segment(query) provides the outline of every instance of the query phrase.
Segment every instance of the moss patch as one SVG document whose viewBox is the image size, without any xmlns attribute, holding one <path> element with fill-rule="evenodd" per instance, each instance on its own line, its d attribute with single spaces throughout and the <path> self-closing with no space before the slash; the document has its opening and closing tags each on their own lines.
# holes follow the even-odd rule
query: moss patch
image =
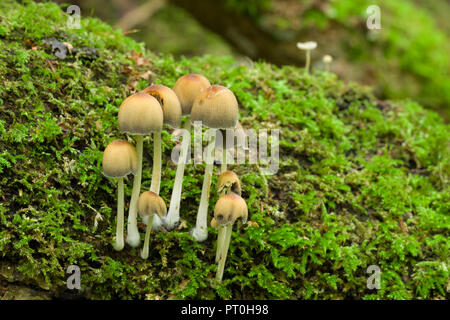
<svg viewBox="0 0 450 320">
<path fill-rule="evenodd" d="M 73 263 L 81 267 L 82 297 L 101 299 L 230 299 L 394 299 L 427 298 L 444 299 L 449 297 L 450 203 L 449 180 L 449 129 L 437 115 L 410 101 L 378 101 L 368 88 L 342 83 L 333 74 L 321 73 L 306 76 L 301 69 L 290 67 L 279 68 L 266 63 L 238 64 L 232 58 L 208 56 L 176 61 L 170 56 L 155 55 L 96 19 L 81 19 L 81 29 L 66 29 L 67 17 L 57 4 L 3 1 L 0 5 L 0 77 L 4 85 L 0 87 L 0 286 L 24 285 L 47 292 L 54 297 L 71 297 L 66 287 L 66 268 Z M 187 232 L 194 225 L 204 172 L 204 165 L 187 165 L 183 186 L 181 224 L 175 232 L 155 234 L 150 247 L 150 258 L 143 262 L 136 248 L 115 252 L 111 245 L 115 230 L 116 186 L 101 173 L 102 151 L 111 140 L 127 137 L 118 132 L 117 109 L 125 97 L 153 82 L 172 86 L 178 77 L 189 72 L 202 73 L 213 83 L 227 85 L 239 100 L 243 127 L 257 129 L 280 128 L 280 168 L 276 175 L 264 177 L 256 165 L 230 166 L 241 178 L 244 197 L 248 202 L 250 223 L 233 234 L 222 285 L 213 290 L 210 283 L 217 269 L 214 263 L 216 230 L 210 229 L 209 239 L 203 243 L 195 243 Z M 174 143 L 169 130 L 163 133 L 163 166 L 161 196 L 169 202 L 176 168 L 169 160 Z M 152 142 L 148 137 L 144 143 L 143 189 L 151 183 Z M 366 287 L 368 265 L 378 265 L 381 269 L 381 290 L 371 290 Z M 62 50 L 61 43 L 67 48 L 64 60 L 55 56 Z M 210 213 L 218 196 L 212 188 Z M 126 187 L 127 202 L 132 192 L 129 180 Z"/>
</svg>

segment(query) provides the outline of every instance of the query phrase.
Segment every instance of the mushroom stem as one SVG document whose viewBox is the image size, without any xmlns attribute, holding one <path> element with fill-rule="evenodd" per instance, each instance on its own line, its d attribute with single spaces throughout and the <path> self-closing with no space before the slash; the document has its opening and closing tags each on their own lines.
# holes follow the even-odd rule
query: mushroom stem
<svg viewBox="0 0 450 320">
<path fill-rule="evenodd" d="M 154 215 L 150 215 L 148 219 L 147 228 L 146 226 L 146 231 L 143 248 L 141 252 L 141 258 L 143 259 L 147 259 L 149 254 L 149 240 L 152 227 L 152 224 Z"/>
<path fill-rule="evenodd" d="M 216 257 L 215 262 L 218 263 L 219 261 L 221 252 L 223 245 L 225 239 L 224 239 L 226 227 L 219 225 L 218 230 L 217 246 L 216 251 Z"/>
<path fill-rule="evenodd" d="M 207 239 L 207 215 L 209 203 L 210 190 L 213 170 L 214 162 L 214 152 L 215 148 L 212 147 L 210 159 L 206 159 L 205 172 L 202 188 L 200 203 L 197 215 L 196 225 L 191 234 L 197 241 L 201 242 Z M 210 143 L 210 146 L 214 146 L 216 133 L 215 132 L 212 136 Z"/>
<path fill-rule="evenodd" d="M 207 239 L 207 214 L 209 201 L 211 181 L 212 177 L 213 167 L 213 163 L 209 164 L 206 164 L 201 196 L 200 203 L 197 216 L 196 225 L 192 232 L 192 236 L 199 242 L 203 241 Z"/>
<path fill-rule="evenodd" d="M 310 61 L 310 50 L 306 50 L 306 62 L 305 69 L 306 73 L 309 73 Z"/>
<path fill-rule="evenodd" d="M 223 172 L 227 171 L 227 150 L 224 145 L 222 148 L 222 154 L 221 169 L 221 173 L 225 173 Z"/>
<path fill-rule="evenodd" d="M 150 190 L 151 191 L 157 194 L 159 194 L 160 189 L 161 173 L 161 132 L 155 132 L 154 135 L 154 151 L 153 168 L 151 185 Z"/>
<path fill-rule="evenodd" d="M 116 237 L 114 246 L 113 246 L 115 250 L 120 251 L 124 248 L 124 236 L 123 232 L 124 226 L 124 188 L 123 177 L 122 177 L 118 179 L 118 189 L 117 212 L 117 218 L 116 233 Z"/>
<path fill-rule="evenodd" d="M 176 224 L 178 224 L 180 217 L 180 205 L 183 179 L 185 166 L 185 162 L 186 158 L 189 148 L 190 141 L 189 137 L 184 137 L 182 143 L 179 159 L 178 161 L 175 179 L 169 207 L 169 211 L 166 219 L 165 220 L 165 224 L 168 230 L 173 229 Z M 184 129 L 190 132 L 191 127 L 191 123 L 189 117 L 186 117 L 186 121 L 184 125 Z"/>
<path fill-rule="evenodd" d="M 225 232 L 223 243 L 221 247 L 221 250 L 219 258 L 219 262 L 217 271 L 216 276 L 216 281 L 221 282 L 223 277 L 225 263 L 227 256 L 227 252 L 228 252 L 231 239 L 232 228 L 233 226 L 230 222 L 229 224 L 223 227 L 225 230 L 224 234 Z"/>
<path fill-rule="evenodd" d="M 137 226 L 137 205 L 139 197 L 140 191 L 142 172 L 143 143 L 143 135 L 136 135 L 136 148 L 138 159 L 138 163 L 135 177 L 134 177 L 132 193 L 131 198 L 127 226 L 127 234 L 126 243 L 133 247 L 138 247 L 140 242 L 140 237 L 139 232 Z"/>
</svg>

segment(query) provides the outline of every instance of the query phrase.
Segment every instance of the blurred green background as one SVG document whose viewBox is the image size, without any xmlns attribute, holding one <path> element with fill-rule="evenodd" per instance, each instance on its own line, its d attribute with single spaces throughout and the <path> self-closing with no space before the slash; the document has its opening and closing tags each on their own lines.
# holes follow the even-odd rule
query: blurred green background
<svg viewBox="0 0 450 320">
<path fill-rule="evenodd" d="M 330 70 L 343 79 L 373 86 L 378 97 L 384 99 L 414 99 L 426 107 L 437 111 L 448 121 L 450 117 L 450 68 L 449 64 L 450 4 L 447 0 L 383 0 L 377 1 L 355 0 L 202 0 L 79 0 L 70 2 L 57 0 L 61 4 L 77 4 L 81 9 L 81 16 L 95 16 L 121 29 L 131 37 L 145 43 L 150 50 L 179 57 L 209 54 L 216 55 L 234 55 L 238 60 L 261 59 L 280 65 L 289 64 L 304 66 L 304 54 L 295 47 L 296 42 L 312 40 L 318 42 L 318 47 L 312 54 L 312 70 L 323 70 L 322 56 L 328 53 L 334 57 Z M 381 30 L 368 30 L 366 22 L 369 16 L 367 9 L 370 5 L 377 5 L 380 9 Z"/>
</svg>

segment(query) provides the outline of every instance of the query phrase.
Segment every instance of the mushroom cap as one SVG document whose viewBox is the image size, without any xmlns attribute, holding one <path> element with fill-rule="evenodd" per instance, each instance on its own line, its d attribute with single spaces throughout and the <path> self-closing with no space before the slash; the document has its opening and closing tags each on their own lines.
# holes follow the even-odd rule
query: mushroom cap
<svg viewBox="0 0 450 320">
<path fill-rule="evenodd" d="M 246 144 L 246 133 L 239 121 L 238 121 L 235 128 L 233 129 L 227 128 L 229 129 L 223 129 L 217 130 L 216 135 L 215 144 L 216 148 L 223 148 L 230 149 L 233 147 L 241 148 L 245 148 Z M 230 131 L 231 129 L 234 136 L 233 137 L 233 143 L 231 146 L 231 142 L 227 141 L 227 132 Z M 220 130 L 223 140 L 222 145 L 219 138 L 219 132 Z M 230 144 L 230 146 L 228 146 L 228 142 Z"/>
<path fill-rule="evenodd" d="M 234 224 L 237 219 L 241 218 L 243 220 L 243 224 L 247 222 L 248 214 L 248 209 L 245 200 L 238 195 L 234 193 L 222 195 L 216 203 L 214 211 L 214 217 L 217 222 L 221 225 Z"/>
<path fill-rule="evenodd" d="M 163 111 L 163 123 L 169 125 L 173 127 L 180 127 L 182 113 L 181 106 L 179 100 L 177 96 L 173 90 L 163 85 L 156 84 L 148 87 L 142 90 L 141 92 L 146 93 L 152 96 L 157 99 L 161 106 Z"/>
<path fill-rule="evenodd" d="M 217 229 L 218 229 L 219 225 L 216 219 L 214 218 L 212 218 L 210 223 L 212 228 Z"/>
<path fill-rule="evenodd" d="M 218 85 L 213 85 L 204 90 L 195 98 L 191 113 L 191 122 L 197 121 L 201 121 L 204 126 L 218 129 L 235 128 L 237 123 L 239 114 L 238 103 L 235 96 L 228 88 Z"/>
<path fill-rule="evenodd" d="M 187 74 L 177 79 L 173 89 L 179 100 L 182 108 L 182 115 L 190 115 L 191 111 L 195 98 L 199 95 L 201 91 L 211 86 L 209 80 L 205 77 L 199 74 Z"/>
<path fill-rule="evenodd" d="M 102 162 L 104 175 L 111 178 L 117 178 L 124 177 L 130 173 L 135 174 L 137 170 L 138 164 L 138 159 L 136 150 L 134 146 L 130 143 L 124 140 L 117 139 L 111 142 L 104 150 Z"/>
<path fill-rule="evenodd" d="M 219 193 L 223 193 L 223 192 L 227 193 L 230 191 L 235 193 L 239 195 L 241 195 L 241 187 L 240 182 L 238 177 L 234 172 L 230 171 L 225 171 L 218 177 L 217 188 L 217 189 Z"/>
<path fill-rule="evenodd" d="M 331 55 L 324 55 L 323 58 L 323 62 L 327 63 L 331 63 L 333 59 Z"/>
<path fill-rule="evenodd" d="M 162 130 L 163 122 L 163 112 L 160 104 L 154 97 L 146 93 L 138 92 L 126 98 L 122 103 L 119 109 L 118 118 L 119 128 L 121 132 L 126 132 L 137 135 L 145 135 L 154 132 L 159 132 Z"/>
<path fill-rule="evenodd" d="M 305 42 L 298 42 L 297 44 L 297 48 L 301 50 L 312 50 L 316 48 L 317 46 L 317 42 L 312 41 L 309 41 Z"/>
<path fill-rule="evenodd" d="M 141 218 L 143 218 L 151 215 L 156 214 L 162 218 L 166 216 L 167 212 L 167 208 L 165 203 L 163 199 L 157 194 L 151 191 L 144 191 L 140 196 L 138 200 L 138 212 Z"/>
</svg>

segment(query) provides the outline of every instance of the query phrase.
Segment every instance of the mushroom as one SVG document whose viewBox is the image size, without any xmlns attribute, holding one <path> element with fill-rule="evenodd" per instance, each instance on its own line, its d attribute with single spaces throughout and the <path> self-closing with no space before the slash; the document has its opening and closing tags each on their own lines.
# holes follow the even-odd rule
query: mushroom
<svg viewBox="0 0 450 320">
<path fill-rule="evenodd" d="M 233 93 L 225 87 L 217 85 L 213 85 L 200 93 L 195 100 L 191 112 L 191 121 L 201 121 L 204 126 L 215 129 L 235 128 L 238 120 L 238 103 Z M 205 173 L 203 182 L 201 198 L 197 216 L 196 225 L 190 234 L 198 241 L 204 241 L 207 237 L 207 215 L 211 182 L 214 160 L 210 161 L 206 159 Z M 215 134 L 212 139 L 211 144 L 214 145 L 215 141 Z"/>
<path fill-rule="evenodd" d="M 178 78 L 173 88 L 173 90 L 177 96 L 180 102 L 182 110 L 182 114 L 186 116 L 186 120 L 183 128 L 189 132 L 191 127 L 191 123 L 189 118 L 194 99 L 199 95 L 201 91 L 211 86 L 210 83 L 204 76 L 197 74 L 189 74 Z M 183 138 L 183 140 L 179 158 L 170 202 L 168 214 L 164 222 L 167 229 L 170 230 L 174 228 L 178 223 L 180 218 L 180 206 L 182 187 L 185 165 L 185 160 L 189 149 L 190 141 L 189 135 Z"/>
<path fill-rule="evenodd" d="M 124 236 L 123 232 L 124 226 L 124 187 L 123 178 L 130 173 L 135 175 L 138 167 L 138 159 L 135 147 L 127 141 L 118 139 L 111 142 L 104 150 L 102 162 L 104 175 L 110 178 L 118 178 L 117 216 L 116 235 L 114 249 L 118 251 L 122 250 L 124 246 Z"/>
<path fill-rule="evenodd" d="M 316 48 L 317 47 L 317 43 L 313 41 L 310 41 L 306 42 L 303 43 L 298 41 L 297 46 L 298 49 L 306 51 L 306 61 L 305 70 L 308 74 L 309 70 L 310 64 L 310 51 Z"/>
<path fill-rule="evenodd" d="M 140 196 L 138 202 L 138 211 L 141 218 L 146 217 L 148 220 L 144 242 L 143 248 L 141 252 L 141 256 L 144 260 L 148 258 L 149 250 L 149 240 L 152 227 L 152 221 L 155 216 L 155 214 L 161 218 L 163 218 L 166 216 L 167 210 L 164 200 L 160 196 L 154 192 L 150 191 L 144 191 Z"/>
<path fill-rule="evenodd" d="M 163 123 L 171 127 L 176 128 L 180 127 L 182 111 L 178 97 L 173 90 L 163 85 L 159 85 L 155 84 L 148 87 L 141 91 L 150 95 L 157 99 L 161 106 L 163 111 Z M 153 165 L 152 178 L 150 190 L 158 194 L 160 190 L 161 172 L 161 132 L 154 132 L 154 152 Z M 157 217 L 153 221 L 153 229 L 157 231 L 162 223 L 161 220 Z M 143 223 L 147 223 L 146 218 Z"/>
<path fill-rule="evenodd" d="M 133 183 L 133 188 L 130 203 L 127 228 L 127 236 L 126 241 L 130 246 L 135 247 L 139 246 L 140 239 L 137 224 L 137 204 L 139 196 L 141 183 L 142 173 L 143 143 L 143 135 L 149 134 L 153 132 L 161 132 L 163 123 L 163 111 L 158 101 L 153 97 L 145 93 L 139 92 L 127 98 L 123 101 L 119 109 L 118 118 L 119 127 L 120 131 L 135 135 L 138 160 L 138 165 Z"/>
<path fill-rule="evenodd" d="M 246 134 L 244 129 L 239 121 L 238 121 L 234 129 L 225 129 L 217 130 L 216 139 L 216 144 L 215 146 L 221 154 L 221 173 L 227 171 L 227 154 L 228 150 L 235 148 L 233 147 L 240 148 L 246 148 Z M 231 141 L 227 140 L 227 136 L 232 137 Z"/>
<path fill-rule="evenodd" d="M 323 61 L 325 65 L 325 70 L 326 72 L 330 72 L 330 67 L 331 63 L 333 60 L 333 59 L 331 55 L 324 55 L 322 61 L 323 59 Z"/>
<path fill-rule="evenodd" d="M 231 193 L 234 193 L 240 196 L 241 194 L 241 187 L 240 182 L 238 176 L 234 172 L 230 171 L 225 171 L 219 176 L 217 184 L 217 190 L 220 196 Z M 225 233 L 224 232 L 225 228 L 220 226 L 215 229 L 218 229 L 218 235 L 216 253 L 216 262 L 220 261 L 219 260 L 220 254 L 225 238 L 224 237 Z"/>
<path fill-rule="evenodd" d="M 232 192 L 241 195 L 241 187 L 240 182 L 238 177 L 234 172 L 230 171 L 225 171 L 218 177 L 217 188 L 219 194 L 222 195 L 227 194 Z"/>
<path fill-rule="evenodd" d="M 219 256 L 218 267 L 215 280 L 219 282 L 222 281 L 225 263 L 230 243 L 233 225 L 240 217 L 243 223 L 247 223 L 248 213 L 248 209 L 245 200 L 235 193 L 229 193 L 220 197 L 215 206 L 214 213 L 214 218 L 219 226 L 220 227 L 225 228 L 225 233 L 223 242 L 220 249 Z"/>
</svg>

